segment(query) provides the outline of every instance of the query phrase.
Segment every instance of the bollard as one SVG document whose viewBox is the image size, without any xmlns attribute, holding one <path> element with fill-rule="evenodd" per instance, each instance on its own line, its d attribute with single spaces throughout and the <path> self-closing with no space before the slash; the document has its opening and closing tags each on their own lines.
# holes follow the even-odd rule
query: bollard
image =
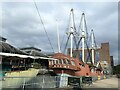
<svg viewBox="0 0 120 90">
<path fill-rule="evenodd" d="M 106 79 L 106 76 L 104 74 L 104 79 Z"/>
<path fill-rule="evenodd" d="M 100 80 L 100 76 L 98 76 L 98 80 Z"/>
</svg>

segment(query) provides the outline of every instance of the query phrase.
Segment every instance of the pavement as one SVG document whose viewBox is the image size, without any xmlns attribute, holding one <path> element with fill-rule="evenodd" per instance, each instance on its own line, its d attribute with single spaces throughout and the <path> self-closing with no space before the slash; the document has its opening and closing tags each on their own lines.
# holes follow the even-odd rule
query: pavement
<svg viewBox="0 0 120 90">
<path fill-rule="evenodd" d="M 119 87 L 119 90 L 120 90 L 120 85 L 119 86 L 120 80 L 120 79 L 119 79 L 115 77 L 112 77 L 108 79 L 99 80 L 92 83 L 94 84 L 89 85 L 85 85 L 84 88 L 110 88 L 108 89 L 113 88 L 117 88 L 118 89 Z"/>
<path fill-rule="evenodd" d="M 49 90 L 96 90 L 96 89 L 99 90 L 105 90 L 103 89 L 108 90 L 120 90 L 120 84 L 119 86 L 120 81 L 120 77 L 119 79 L 115 77 L 111 77 L 108 79 L 98 80 L 89 85 L 86 85 L 81 88 L 80 87 L 76 87 L 64 88 L 55 88 L 53 89 L 53 88 Z M 37 88 L 37 90 L 38 90 L 38 89 Z M 43 90 L 44 90 L 44 89 L 43 88 Z M 45 88 L 45 90 L 46 90 L 46 89 Z"/>
</svg>

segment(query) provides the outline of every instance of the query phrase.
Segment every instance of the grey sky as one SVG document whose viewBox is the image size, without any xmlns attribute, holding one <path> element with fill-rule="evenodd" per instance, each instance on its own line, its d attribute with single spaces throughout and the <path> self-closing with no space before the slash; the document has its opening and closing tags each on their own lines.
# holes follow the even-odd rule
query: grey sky
<svg viewBox="0 0 120 90">
<path fill-rule="evenodd" d="M 97 44 L 100 46 L 100 43 L 109 42 L 110 44 L 110 54 L 114 56 L 115 64 L 117 63 L 118 57 L 118 3 L 116 2 L 63 2 L 65 3 L 59 2 L 37 2 L 37 5 L 46 29 L 54 47 L 54 48 L 57 53 L 57 44 L 56 19 L 58 19 L 61 40 L 65 31 L 68 27 L 68 21 L 71 7 L 72 8 L 74 9 L 76 27 L 78 28 L 78 24 L 79 24 L 82 12 L 84 12 L 86 16 L 87 25 L 89 33 L 92 28 L 93 28 L 95 35 Z M 42 25 L 40 22 L 39 17 L 33 2 L 3 2 L 2 5 L 2 32 L 0 32 L 0 33 L 3 37 L 7 38 L 9 43 L 19 48 L 23 47 L 32 46 L 42 49 L 44 51 L 50 51 L 51 49 L 47 38 Z"/>
</svg>

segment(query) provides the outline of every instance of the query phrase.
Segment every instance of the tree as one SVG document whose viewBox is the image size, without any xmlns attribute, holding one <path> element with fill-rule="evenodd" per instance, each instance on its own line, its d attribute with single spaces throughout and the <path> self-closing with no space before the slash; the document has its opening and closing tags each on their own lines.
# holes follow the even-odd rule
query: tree
<svg viewBox="0 0 120 90">
<path fill-rule="evenodd" d="M 113 67 L 113 74 L 120 74 L 120 64 L 118 65 Z"/>
</svg>

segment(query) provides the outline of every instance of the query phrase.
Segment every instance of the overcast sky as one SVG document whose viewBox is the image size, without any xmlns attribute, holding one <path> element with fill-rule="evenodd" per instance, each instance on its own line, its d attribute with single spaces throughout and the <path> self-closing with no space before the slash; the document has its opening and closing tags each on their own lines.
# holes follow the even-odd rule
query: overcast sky
<svg viewBox="0 0 120 90">
<path fill-rule="evenodd" d="M 108 42 L 109 42 L 110 46 L 110 55 L 113 55 L 114 57 L 115 64 L 117 64 L 118 56 L 118 3 L 116 2 L 63 2 L 65 3 L 59 2 L 36 2 L 37 5 L 41 16 L 45 27 L 50 38 L 50 39 L 56 53 L 58 51 L 57 46 L 57 31 L 56 18 L 58 21 L 59 25 L 60 37 L 60 41 L 61 41 L 65 32 L 68 27 L 70 10 L 72 7 L 74 10 L 76 28 L 78 28 L 82 12 L 84 12 L 86 17 L 88 31 L 89 33 L 92 28 L 94 30 L 96 41 L 99 46 L 101 46 L 101 43 Z M 7 38 L 7 42 L 19 48 L 33 46 L 41 49 L 44 51 L 51 51 L 51 48 L 44 30 L 39 18 L 37 11 L 33 2 L 3 2 L 2 5 L 2 16 L 2 32 L 0 32 L 0 33 L 3 37 Z M 66 42 L 66 40 L 63 41 Z"/>
</svg>

